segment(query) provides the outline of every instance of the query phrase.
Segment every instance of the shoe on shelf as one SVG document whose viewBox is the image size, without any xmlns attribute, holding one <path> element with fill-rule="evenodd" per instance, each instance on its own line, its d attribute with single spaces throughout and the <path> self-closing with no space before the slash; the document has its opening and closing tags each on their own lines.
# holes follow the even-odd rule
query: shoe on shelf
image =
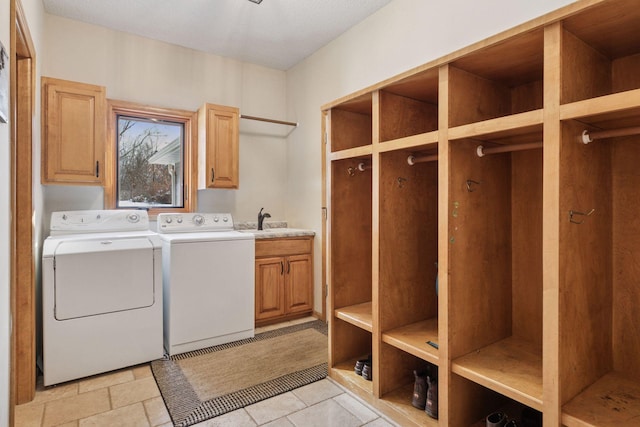
<svg viewBox="0 0 640 427">
<path fill-rule="evenodd" d="M 505 413 L 501 412 L 495 412 L 486 417 L 486 426 L 489 427 L 505 427 L 505 426 L 507 422 L 507 417 Z"/>
<path fill-rule="evenodd" d="M 427 390 L 425 411 L 429 416 L 435 419 L 438 419 L 438 391 L 437 378 L 430 376 L 426 376 Z"/>
<path fill-rule="evenodd" d="M 362 375 L 362 370 L 364 366 L 367 362 L 371 364 L 371 359 L 372 357 L 370 353 L 367 358 L 368 359 L 363 359 L 357 360 L 354 369 L 355 373 L 360 376 Z"/>
<path fill-rule="evenodd" d="M 426 406 L 427 394 L 427 383 L 425 374 L 421 372 L 415 370 L 413 371 L 415 379 L 412 401 L 413 406 L 419 409 L 424 410 Z"/>
<path fill-rule="evenodd" d="M 362 377 L 368 381 L 372 381 L 372 369 L 371 362 L 367 361 L 364 365 L 362 369 Z"/>
<path fill-rule="evenodd" d="M 511 420 L 505 424 L 505 427 L 518 427 L 518 424 L 515 419 L 514 421 L 513 419 Z"/>
</svg>

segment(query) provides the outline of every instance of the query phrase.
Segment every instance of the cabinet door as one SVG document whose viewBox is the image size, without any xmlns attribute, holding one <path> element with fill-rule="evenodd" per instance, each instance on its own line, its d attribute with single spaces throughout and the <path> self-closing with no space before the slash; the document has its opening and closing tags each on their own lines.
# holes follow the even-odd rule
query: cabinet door
<svg viewBox="0 0 640 427">
<path fill-rule="evenodd" d="M 285 266 L 284 258 L 280 257 L 270 258 L 256 259 L 255 280 L 256 289 L 255 312 L 255 316 L 256 320 L 261 320 L 283 315 L 285 313 L 284 304 L 284 288 Z"/>
<path fill-rule="evenodd" d="M 216 188 L 237 189 L 239 182 L 239 112 L 237 108 L 221 106 L 206 103 L 199 111 L 199 188 Z"/>
<path fill-rule="evenodd" d="M 312 261 L 310 253 L 303 255 L 297 255 L 286 258 L 286 293 L 286 309 L 287 313 L 294 313 L 304 311 L 312 310 Z"/>
<path fill-rule="evenodd" d="M 44 77 L 43 81 L 43 111 L 42 180 L 42 184 L 55 183 L 104 185 L 106 122 L 106 92 L 104 87 Z"/>
</svg>

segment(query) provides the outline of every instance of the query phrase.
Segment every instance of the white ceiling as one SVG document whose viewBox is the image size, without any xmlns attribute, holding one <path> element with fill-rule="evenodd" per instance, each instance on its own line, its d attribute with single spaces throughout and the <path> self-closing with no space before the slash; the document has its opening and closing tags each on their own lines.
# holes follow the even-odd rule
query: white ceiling
<svg viewBox="0 0 640 427">
<path fill-rule="evenodd" d="M 282 70 L 288 69 L 391 1 L 387 0 L 263 0 L 260 5 L 246 0 L 43 0 L 46 11 L 53 14 L 194 49 Z"/>
</svg>

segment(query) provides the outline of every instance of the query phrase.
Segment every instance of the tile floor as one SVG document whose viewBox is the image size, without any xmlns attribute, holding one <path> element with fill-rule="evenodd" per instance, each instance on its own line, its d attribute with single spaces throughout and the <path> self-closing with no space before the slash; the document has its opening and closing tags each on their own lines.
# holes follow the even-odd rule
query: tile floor
<svg viewBox="0 0 640 427">
<path fill-rule="evenodd" d="M 94 426 L 98 427 L 127 426 L 171 427 L 172 423 L 148 364 L 138 366 L 74 381 L 44 389 L 40 381 L 34 401 L 15 407 L 15 427 L 83 427 Z M 263 426 L 282 427 L 286 426 L 309 427 L 337 426 L 344 427 L 356 426 L 385 427 L 396 425 L 330 379 L 325 379 L 196 425 L 200 427 L 227 426 L 232 427 L 253 426 Z M 295 322 L 288 322 L 257 329 L 257 333 L 311 319 L 306 318 Z"/>
</svg>

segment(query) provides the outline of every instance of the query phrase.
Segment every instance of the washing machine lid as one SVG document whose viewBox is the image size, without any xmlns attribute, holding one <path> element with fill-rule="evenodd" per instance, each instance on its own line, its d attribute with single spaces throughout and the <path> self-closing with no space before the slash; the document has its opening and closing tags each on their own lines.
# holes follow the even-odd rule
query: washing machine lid
<svg viewBox="0 0 640 427">
<path fill-rule="evenodd" d="M 54 253 L 54 283 L 55 317 L 58 321 L 152 306 L 155 302 L 154 287 L 154 245 L 148 237 L 135 238 L 62 240 L 57 246 Z"/>
</svg>

